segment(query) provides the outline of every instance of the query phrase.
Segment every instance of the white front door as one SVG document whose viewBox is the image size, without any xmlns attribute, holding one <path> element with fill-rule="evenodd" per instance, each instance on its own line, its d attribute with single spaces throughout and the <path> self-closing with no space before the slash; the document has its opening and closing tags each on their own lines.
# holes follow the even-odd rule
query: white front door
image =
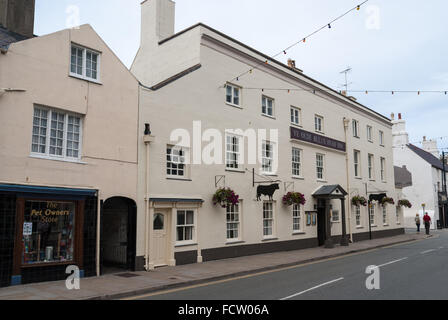
<svg viewBox="0 0 448 320">
<path fill-rule="evenodd" d="M 168 257 L 167 250 L 168 252 L 167 242 L 168 238 L 167 234 L 168 222 L 168 214 L 164 212 L 158 212 L 156 211 L 154 215 L 153 228 L 153 237 L 154 259 L 156 267 L 164 266 L 168 265 L 167 259 Z"/>
</svg>

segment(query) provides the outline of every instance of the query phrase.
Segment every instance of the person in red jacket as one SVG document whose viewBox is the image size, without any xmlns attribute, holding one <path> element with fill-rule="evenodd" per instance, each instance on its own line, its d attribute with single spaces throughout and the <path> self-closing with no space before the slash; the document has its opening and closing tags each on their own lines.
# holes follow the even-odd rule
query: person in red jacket
<svg viewBox="0 0 448 320">
<path fill-rule="evenodd" d="M 425 226 L 426 230 L 426 234 L 429 235 L 430 233 L 430 227 L 431 219 L 427 212 L 426 213 L 423 219 L 424 221 Z"/>
</svg>

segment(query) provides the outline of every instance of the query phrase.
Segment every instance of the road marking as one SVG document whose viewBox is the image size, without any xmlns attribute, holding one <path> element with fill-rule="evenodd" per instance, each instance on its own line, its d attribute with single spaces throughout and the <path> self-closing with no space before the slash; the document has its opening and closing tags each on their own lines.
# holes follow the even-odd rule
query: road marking
<svg viewBox="0 0 448 320">
<path fill-rule="evenodd" d="M 290 299 L 298 296 L 313 290 L 320 288 L 324 286 L 326 286 L 333 283 L 338 282 L 344 279 L 343 277 L 336 279 L 322 284 L 309 289 L 303 291 L 292 295 L 284 298 L 280 299 L 281 301 Z"/>
<path fill-rule="evenodd" d="M 408 259 L 408 257 L 407 257 L 400 259 L 389 262 L 381 265 L 377 266 L 378 268 L 386 266 L 392 264 L 403 261 L 404 260 Z"/>
<path fill-rule="evenodd" d="M 435 249 L 431 249 L 429 250 L 427 250 L 420 253 L 423 254 L 424 254 L 436 251 Z"/>
</svg>

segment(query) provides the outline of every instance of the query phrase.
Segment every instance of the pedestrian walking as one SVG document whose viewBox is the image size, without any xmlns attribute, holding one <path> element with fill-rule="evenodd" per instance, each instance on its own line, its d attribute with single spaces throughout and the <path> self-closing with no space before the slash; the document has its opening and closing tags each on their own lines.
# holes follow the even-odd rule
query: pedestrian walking
<svg viewBox="0 0 448 320">
<path fill-rule="evenodd" d="M 417 213 L 415 218 L 415 222 L 417 227 L 417 232 L 420 233 L 421 220 L 419 214 Z"/>
<path fill-rule="evenodd" d="M 430 233 L 430 227 L 431 219 L 427 212 L 426 213 L 423 219 L 425 224 L 426 234 L 429 235 Z"/>
</svg>

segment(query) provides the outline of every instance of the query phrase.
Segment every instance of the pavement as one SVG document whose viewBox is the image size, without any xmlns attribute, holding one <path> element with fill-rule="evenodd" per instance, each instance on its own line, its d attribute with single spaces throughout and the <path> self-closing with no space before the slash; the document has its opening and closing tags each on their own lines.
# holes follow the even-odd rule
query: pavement
<svg viewBox="0 0 448 320">
<path fill-rule="evenodd" d="M 404 235 L 354 243 L 347 247 L 337 246 L 333 249 L 313 248 L 295 251 L 281 252 L 244 257 L 180 266 L 159 268 L 151 272 L 132 272 L 133 277 L 125 278 L 117 274 L 81 279 L 80 290 L 68 290 L 65 285 L 65 281 L 49 282 L 0 288 L 0 300 L 71 300 L 136 298 L 170 290 L 181 290 L 186 287 L 206 285 L 212 282 L 222 281 L 225 283 L 235 278 L 247 276 L 246 280 L 255 279 L 252 275 L 264 272 L 268 274 L 272 271 L 322 261 L 326 261 L 345 256 L 349 258 L 356 256 L 355 253 L 366 253 L 393 245 L 399 245 L 421 240 L 431 240 L 424 233 L 416 234 L 414 230 Z M 196 298 L 200 299 L 210 299 L 219 298 L 226 299 L 233 298 L 232 294 L 223 291 L 218 295 L 209 294 L 205 292 Z M 267 295 L 251 291 L 249 286 L 241 289 L 240 293 L 246 292 L 249 299 L 265 299 Z M 311 284 L 313 277 L 303 280 L 302 287 Z M 258 288 L 262 282 L 257 281 L 252 288 Z M 164 297 L 168 299 L 177 299 L 175 295 Z M 341 267 L 349 269 L 350 265 L 343 265 Z M 178 299 L 189 299 L 188 296 Z M 296 280 L 302 278 L 296 276 Z M 158 296 L 163 298 L 163 294 Z M 196 296 L 192 295 L 192 300 Z M 237 283 L 236 279 L 233 283 Z"/>
</svg>

